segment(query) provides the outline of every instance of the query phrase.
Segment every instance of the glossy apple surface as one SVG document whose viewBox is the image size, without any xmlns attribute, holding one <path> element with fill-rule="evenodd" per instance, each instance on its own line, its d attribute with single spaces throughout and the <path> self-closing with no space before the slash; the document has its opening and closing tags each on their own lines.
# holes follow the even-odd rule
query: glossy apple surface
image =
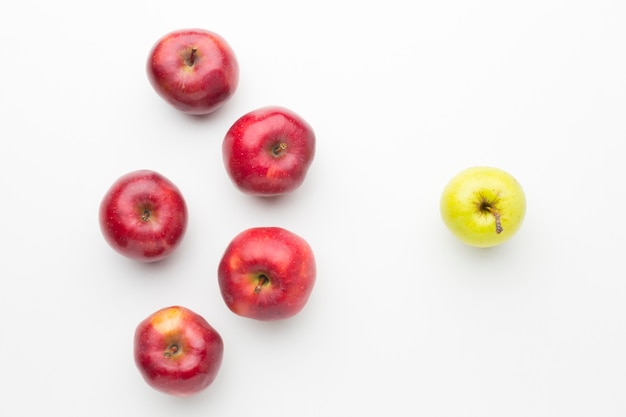
<svg viewBox="0 0 626 417">
<path fill-rule="evenodd" d="M 185 113 L 199 115 L 211 113 L 223 105 L 236 91 L 239 78 L 239 67 L 235 54 L 224 38 L 213 32 L 202 29 L 186 29 L 170 32 L 157 41 L 150 52 L 147 64 L 147 72 L 149 81 L 158 94 L 177 109 Z"/>
<path fill-rule="evenodd" d="M 138 324 L 134 338 L 134 357 L 136 365 L 144 379 L 151 387 L 164 393 L 177 396 L 190 396 L 207 388 L 215 379 L 221 366 L 223 355 L 223 341 L 220 335 L 203 317 L 189 309 L 179 306 L 173 306 L 156 311 Z"/>
<path fill-rule="evenodd" d="M 127 174 L 116 180 L 106 193 L 100 205 L 99 217 L 100 227 L 104 237 L 111 247 L 121 254 L 132 259 L 147 262 L 158 261 L 170 255 L 179 245 L 185 233 L 187 225 L 187 209 L 185 201 L 179 189 L 169 180 L 159 173 L 149 170 L 139 170 Z"/>
<path fill-rule="evenodd" d="M 284 319 L 291 317 L 301 311 L 308 301 L 316 280 L 316 267 L 312 249 L 303 238 L 285 229 L 276 227 L 259 227 L 245 230 L 236 236 L 230 243 L 224 253 L 218 268 L 218 282 L 223 299 L 230 310 L 240 316 L 265 321 Z"/>
<path fill-rule="evenodd" d="M 516 179 L 507 172 L 497 168 L 491 167 L 478 166 L 469 168 L 454 176 L 446 186 L 442 194 L 440 204 L 441 217 L 446 226 L 455 236 L 468 245 L 479 247 L 489 247 L 498 245 L 506 241 L 516 234 L 524 219 L 526 210 L 526 200 L 524 191 Z"/>
<path fill-rule="evenodd" d="M 228 174 L 234 184 L 242 191 L 249 194 L 261 196 L 272 196 L 291 192 L 302 185 L 315 154 L 315 134 L 310 125 L 297 114 L 285 108 L 274 106 L 269 106 L 249 112 L 238 119 L 228 131 L 223 141 L 223 160 Z"/>
</svg>

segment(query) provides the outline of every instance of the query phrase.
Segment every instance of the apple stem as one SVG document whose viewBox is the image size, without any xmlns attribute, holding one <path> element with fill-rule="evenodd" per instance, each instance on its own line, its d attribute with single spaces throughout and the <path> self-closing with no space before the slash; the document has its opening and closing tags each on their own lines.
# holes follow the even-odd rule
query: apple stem
<svg viewBox="0 0 626 417">
<path fill-rule="evenodd" d="M 197 48 L 193 46 L 188 57 L 187 58 L 186 62 L 189 67 L 193 66 L 195 62 L 196 52 L 197 54 Z"/>
<path fill-rule="evenodd" d="M 283 142 L 280 143 L 273 147 L 272 152 L 275 156 L 278 156 L 284 152 L 287 148 L 287 144 Z"/>
<path fill-rule="evenodd" d="M 501 216 L 499 212 L 497 211 L 493 211 L 492 214 L 494 215 L 496 224 L 496 233 L 499 234 L 503 231 L 503 228 L 501 222 Z"/>
<path fill-rule="evenodd" d="M 501 223 L 501 216 L 500 212 L 493 207 L 493 203 L 485 200 L 483 196 L 483 198 L 479 205 L 479 210 L 484 213 L 485 212 L 489 212 L 494 216 L 495 220 L 496 229 L 496 233 L 499 234 L 504 230 Z"/>
<path fill-rule="evenodd" d="M 143 211 L 141 218 L 142 221 L 145 222 L 150 218 L 150 211 L 146 209 L 146 210 Z"/>
<path fill-rule="evenodd" d="M 254 290 L 254 294 L 258 294 L 261 290 L 263 286 L 267 284 L 269 282 L 269 278 L 264 274 L 263 274 L 259 276 L 259 280 L 257 285 Z"/>
</svg>

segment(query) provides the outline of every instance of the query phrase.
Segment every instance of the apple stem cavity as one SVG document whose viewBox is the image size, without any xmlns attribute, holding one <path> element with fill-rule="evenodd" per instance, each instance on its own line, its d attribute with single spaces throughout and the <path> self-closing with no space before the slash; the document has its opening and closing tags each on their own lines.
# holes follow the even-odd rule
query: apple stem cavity
<svg viewBox="0 0 626 417">
<path fill-rule="evenodd" d="M 280 143 L 276 145 L 272 148 L 272 152 L 274 156 L 280 156 L 287 148 L 287 144 L 283 142 Z"/>
<path fill-rule="evenodd" d="M 141 216 L 141 221 L 143 222 L 147 222 L 149 219 L 151 215 L 150 211 L 148 209 L 144 209 L 144 210 Z"/>
<path fill-rule="evenodd" d="M 254 294 L 258 294 L 261 290 L 263 286 L 267 285 L 269 283 L 269 279 L 266 274 L 261 274 L 258 278 L 258 282 L 254 290 Z"/>
<path fill-rule="evenodd" d="M 169 358 L 170 357 L 176 354 L 179 350 L 179 346 L 177 344 L 173 344 L 169 346 L 168 347 L 164 353 L 164 356 Z"/>
</svg>

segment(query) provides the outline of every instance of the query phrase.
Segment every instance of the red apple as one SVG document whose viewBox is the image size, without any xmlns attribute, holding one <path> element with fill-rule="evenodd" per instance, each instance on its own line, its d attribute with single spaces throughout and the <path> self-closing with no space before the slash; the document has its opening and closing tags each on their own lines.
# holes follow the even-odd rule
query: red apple
<svg viewBox="0 0 626 417">
<path fill-rule="evenodd" d="M 227 101 L 234 93 L 238 85 L 239 69 L 236 57 L 232 49 L 221 36 L 213 32 L 201 29 L 187 29 L 171 32 L 159 39 L 150 52 L 147 64 L 147 73 L 150 82 L 158 94 L 177 109 L 186 113 L 199 115 L 213 112 Z"/>
<path fill-rule="evenodd" d="M 134 360 L 141 374 L 147 383 L 156 390 L 176 396 L 189 396 L 205 389 L 215 380 L 221 365 L 223 356 L 223 341 L 219 333 L 200 315 L 184 307 L 174 306 L 159 310 L 140 322 L 135 331 L 134 344 Z"/>
<path fill-rule="evenodd" d="M 316 267 L 312 249 L 303 238 L 287 230 L 277 227 L 260 227 L 244 230 L 232 240 L 225 251 L 218 267 L 218 280 L 221 294 L 228 308 L 239 316 L 265 321 L 277 320 L 288 318 L 300 312 L 307 302 L 312 291 L 316 277 Z"/>
<path fill-rule="evenodd" d="M 139 170 L 127 174 L 118 179 L 106 193 L 100 205 L 99 220 L 102 233 L 111 247 L 121 254 L 139 261 L 150 262 L 160 260 L 170 255 L 180 243 L 186 230 L 187 220 L 187 207 L 180 190 L 170 181 L 159 173 L 148 170 Z"/>
<path fill-rule="evenodd" d="M 252 111 L 239 118 L 229 129 L 223 141 L 223 160 L 228 174 L 235 185 L 242 191 L 249 194 L 263 196 L 279 195 L 293 191 L 301 185 L 313 160 L 315 152 L 315 136 L 311 126 L 298 115 L 287 109 L 274 106 L 269 106 Z"/>
</svg>

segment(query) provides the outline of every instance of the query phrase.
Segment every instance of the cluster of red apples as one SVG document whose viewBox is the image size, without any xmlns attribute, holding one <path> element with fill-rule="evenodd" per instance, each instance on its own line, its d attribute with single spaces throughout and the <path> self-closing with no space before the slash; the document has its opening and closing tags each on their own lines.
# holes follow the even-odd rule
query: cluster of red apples
<svg viewBox="0 0 626 417">
<path fill-rule="evenodd" d="M 258 227 L 245 230 L 235 236 L 225 250 L 217 269 L 217 280 L 222 297 L 228 309 L 242 317 L 264 321 L 286 319 L 300 312 L 307 302 L 315 283 L 316 267 L 313 252 L 306 240 L 292 232 L 280 227 Z M 293 191 L 302 184 L 315 154 L 315 136 L 311 126 L 297 114 L 285 108 L 272 106 L 254 110 L 237 119 L 225 134 L 222 149 L 224 166 L 234 185 L 244 193 L 259 197 L 274 196 Z M 124 256 L 141 262 L 155 262 L 168 257 L 179 245 L 185 234 L 188 218 L 186 202 L 179 188 L 163 175 L 152 170 L 138 170 L 121 176 L 106 193 L 101 203 L 99 216 L 101 231 L 111 247 Z M 202 391 L 214 381 L 221 365 L 223 354 L 223 341 L 219 333 L 199 314 L 187 308 L 175 305 L 163 308 L 151 314 L 137 326 L 134 341 L 134 358 L 139 371 L 148 384 L 159 391 L 178 396 L 188 396 Z M 235 54 L 225 40 L 216 33 L 199 29 L 173 31 L 157 41 L 149 54 L 147 65 L 148 78 L 157 93 L 179 111 L 199 115 L 211 113 L 227 102 L 237 89 L 239 69 Z"/>
</svg>

